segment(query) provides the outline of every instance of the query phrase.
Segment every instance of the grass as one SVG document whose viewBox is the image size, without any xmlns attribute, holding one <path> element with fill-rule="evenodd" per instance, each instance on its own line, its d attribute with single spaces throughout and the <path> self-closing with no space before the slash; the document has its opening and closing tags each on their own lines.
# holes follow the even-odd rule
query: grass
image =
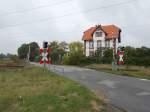
<svg viewBox="0 0 150 112">
<path fill-rule="evenodd" d="M 108 111 L 106 104 L 102 100 L 95 96 L 95 94 L 91 92 L 86 88 L 82 86 L 77 83 L 63 77 L 57 76 L 55 73 L 47 71 L 45 73 L 42 68 L 32 67 L 28 67 L 30 68 L 16 69 L 0 69 L 0 112 L 110 112 L 112 111 Z"/>
<path fill-rule="evenodd" d="M 127 76 L 139 78 L 145 79 L 149 79 L 150 81 L 150 69 L 148 66 L 147 68 L 139 66 L 120 66 L 118 71 L 112 71 L 112 66 L 108 64 L 92 64 L 85 67 L 89 68 L 99 70 L 101 71 L 110 73 L 123 76 Z"/>
</svg>

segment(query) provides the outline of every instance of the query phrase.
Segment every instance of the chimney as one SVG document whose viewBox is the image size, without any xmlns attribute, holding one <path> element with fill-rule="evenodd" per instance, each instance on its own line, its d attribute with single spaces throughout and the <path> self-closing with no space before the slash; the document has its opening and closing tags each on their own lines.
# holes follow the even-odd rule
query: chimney
<svg viewBox="0 0 150 112">
<path fill-rule="evenodd" d="M 101 26 L 102 25 L 98 24 L 96 25 L 94 26 L 97 27 Z"/>
</svg>

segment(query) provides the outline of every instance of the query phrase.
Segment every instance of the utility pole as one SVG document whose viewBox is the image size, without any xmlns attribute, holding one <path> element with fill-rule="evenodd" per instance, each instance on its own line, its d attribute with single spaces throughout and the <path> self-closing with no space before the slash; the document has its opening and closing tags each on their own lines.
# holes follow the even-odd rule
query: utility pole
<svg viewBox="0 0 150 112">
<path fill-rule="evenodd" d="M 27 58 L 29 59 L 27 59 L 29 63 L 30 61 L 30 54 L 31 50 L 30 49 L 30 45 L 29 45 Z"/>
<path fill-rule="evenodd" d="M 116 39 L 114 39 L 113 42 L 113 57 L 112 66 L 112 70 L 117 70 L 117 66 L 116 57 Z"/>
<path fill-rule="evenodd" d="M 43 44 L 43 48 L 44 52 L 47 50 L 48 46 L 48 42 L 44 41 Z M 44 60 L 44 70 L 45 72 L 46 64 L 46 60 Z"/>
<path fill-rule="evenodd" d="M 116 62 L 116 40 L 114 38 L 113 43 L 113 61 Z"/>
</svg>

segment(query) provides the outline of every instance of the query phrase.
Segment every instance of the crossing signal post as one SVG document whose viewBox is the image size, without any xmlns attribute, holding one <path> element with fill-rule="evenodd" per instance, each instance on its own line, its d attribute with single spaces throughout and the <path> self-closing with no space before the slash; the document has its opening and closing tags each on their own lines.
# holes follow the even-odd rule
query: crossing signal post
<svg viewBox="0 0 150 112">
<path fill-rule="evenodd" d="M 120 65 L 124 65 L 124 53 L 125 55 L 124 47 L 118 47 L 117 51 L 117 55 L 118 59 L 117 57 L 118 61 L 117 59 L 118 69 Z"/>
<path fill-rule="evenodd" d="M 51 53 L 51 48 L 48 48 L 48 42 L 43 42 L 43 48 L 40 49 L 40 53 L 41 59 L 40 60 L 40 64 L 44 64 L 44 69 L 46 66 L 46 64 L 51 64 L 52 63 L 50 58 L 49 57 L 50 51 Z"/>
<path fill-rule="evenodd" d="M 117 64 L 120 65 L 124 65 L 124 47 L 118 47 L 117 53 L 118 57 L 118 61 Z"/>
<path fill-rule="evenodd" d="M 114 53 L 116 52 L 112 53 L 116 55 L 117 56 L 113 56 L 117 58 L 115 59 L 116 58 L 112 59 L 114 60 L 112 63 L 112 70 L 118 70 L 119 69 L 119 65 L 124 65 L 124 56 L 125 52 L 124 51 L 124 47 L 118 47 L 117 50 L 117 54 Z"/>
</svg>

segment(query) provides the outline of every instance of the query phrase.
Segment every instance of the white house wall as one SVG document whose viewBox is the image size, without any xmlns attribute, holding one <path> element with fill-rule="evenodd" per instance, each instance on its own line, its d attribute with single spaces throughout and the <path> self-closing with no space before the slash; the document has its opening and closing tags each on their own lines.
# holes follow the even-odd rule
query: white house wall
<svg viewBox="0 0 150 112">
<path fill-rule="evenodd" d="M 113 40 L 114 39 L 110 40 L 110 48 L 113 48 Z"/>
<path fill-rule="evenodd" d="M 93 36 L 93 40 L 97 40 L 95 41 L 100 40 L 104 41 L 105 39 L 105 33 L 104 32 L 100 30 L 102 32 L 102 36 L 100 37 L 96 37 L 94 32 Z"/>
<path fill-rule="evenodd" d="M 96 37 L 94 32 L 93 36 L 94 46 L 94 51 L 98 50 L 97 49 L 97 41 L 100 40 L 101 40 L 101 42 L 102 46 L 100 47 L 105 47 L 105 33 L 103 32 L 104 31 L 98 30 L 102 32 L 102 36 L 100 37 Z"/>
<path fill-rule="evenodd" d="M 86 41 L 86 46 L 85 53 L 88 58 L 89 55 L 89 41 Z"/>
<path fill-rule="evenodd" d="M 102 32 L 103 32 L 101 37 L 96 37 L 94 32 L 93 37 L 94 47 L 94 51 L 98 50 L 97 49 L 97 41 L 100 40 L 101 40 L 101 47 L 106 47 L 105 44 L 105 37 L 106 39 L 105 34 L 104 32 L 100 30 Z M 89 49 L 89 41 L 84 41 L 86 42 L 86 46 L 85 53 L 87 57 L 90 56 L 90 50 L 91 50 L 93 49 Z M 110 42 L 110 48 L 113 48 L 113 39 L 111 39 Z M 116 39 L 116 47 L 118 47 L 118 41 L 117 40 L 119 39 Z"/>
</svg>

